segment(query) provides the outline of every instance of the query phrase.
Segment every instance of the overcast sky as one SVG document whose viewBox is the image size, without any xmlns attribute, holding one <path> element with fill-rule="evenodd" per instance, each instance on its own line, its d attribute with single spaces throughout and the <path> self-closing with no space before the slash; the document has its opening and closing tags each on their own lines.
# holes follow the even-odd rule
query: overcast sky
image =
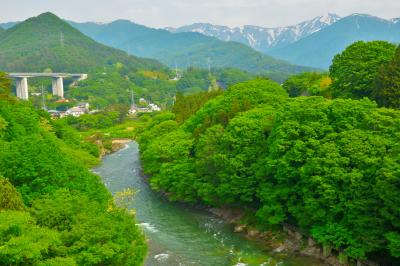
<svg viewBox="0 0 400 266">
<path fill-rule="evenodd" d="M 268 27 L 285 26 L 295 24 L 329 12 L 344 16 L 353 13 L 366 13 L 386 18 L 400 17 L 400 0 L 0 0 L 0 22 L 19 21 L 44 12 L 50 11 L 63 18 L 81 22 L 85 21 L 108 22 L 117 19 L 126 19 L 149 26 L 155 27 L 178 26 L 199 22 L 209 22 L 215 24 L 232 26 L 251 25 L 256 25 Z"/>
</svg>

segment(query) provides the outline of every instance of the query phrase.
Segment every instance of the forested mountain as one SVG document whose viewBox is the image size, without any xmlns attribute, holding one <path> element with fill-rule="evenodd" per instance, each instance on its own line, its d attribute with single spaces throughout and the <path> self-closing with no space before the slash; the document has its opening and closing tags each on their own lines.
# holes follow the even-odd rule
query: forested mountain
<svg viewBox="0 0 400 266">
<path fill-rule="evenodd" d="M 165 28 L 168 30 L 175 33 L 184 32 L 197 32 L 209 36 L 215 37 L 224 41 L 236 41 L 247 45 L 259 51 L 266 53 L 273 49 L 281 48 L 316 32 L 334 23 L 341 18 L 335 14 L 328 14 L 324 16 L 319 16 L 311 20 L 305 21 L 293 26 L 271 28 L 249 25 L 231 28 L 226 26 L 213 25 L 208 23 L 197 23 L 177 28 Z"/>
<path fill-rule="evenodd" d="M 307 68 L 292 65 L 284 61 L 275 59 L 271 57 L 258 52 L 247 46 L 236 42 L 226 42 L 197 33 L 180 33 L 174 34 L 162 29 L 153 29 L 124 20 L 119 20 L 108 24 L 84 23 L 79 23 L 69 22 L 75 27 L 87 35 L 104 44 L 127 51 L 127 52 L 138 56 L 154 58 L 172 67 L 176 64 L 181 68 L 190 66 L 207 67 L 210 65 L 215 68 L 226 67 L 232 67 L 255 73 L 267 73 L 276 78 L 281 80 L 291 74 L 306 71 Z"/>
<path fill-rule="evenodd" d="M 105 65 L 114 64 L 118 62 L 122 63 L 131 69 L 159 69 L 164 68 L 162 64 L 152 60 L 146 59 L 142 59 L 132 56 L 128 56 L 125 52 L 114 49 L 98 43 L 83 34 L 56 16 L 50 13 L 45 13 L 39 16 L 31 18 L 9 29 L 0 36 L 0 69 L 8 71 L 42 71 L 49 68 L 56 72 L 73 71 L 71 72 L 87 71 Z"/>
<path fill-rule="evenodd" d="M 400 42 L 400 24 L 397 19 L 391 20 L 386 20 L 376 17 L 360 14 L 355 14 L 342 19 L 330 26 L 283 48 L 277 50 L 271 51 L 272 55 L 289 61 L 293 63 L 327 69 L 335 55 L 343 50 L 347 46 L 356 41 L 362 40 L 366 41 L 383 40 L 396 43 Z"/>
<path fill-rule="evenodd" d="M 163 30 L 150 28 L 127 21 L 121 20 L 106 24 L 68 22 L 87 35 L 100 42 L 125 51 L 133 55 L 153 58 L 157 59 L 170 66 L 175 68 L 175 62 L 181 67 L 193 66 L 208 67 L 209 62 L 213 67 L 234 67 L 253 72 L 273 73 L 272 77 L 285 77 L 289 73 L 296 73 L 305 70 L 276 59 L 286 60 L 293 64 L 325 69 L 329 66 L 334 55 L 340 52 L 347 46 L 356 41 L 384 40 L 396 43 L 400 41 L 400 23 L 398 18 L 387 20 L 365 14 L 355 14 L 342 18 L 334 14 L 328 14 L 292 26 L 276 28 L 267 28 L 256 26 L 245 26 L 237 28 L 232 28 L 204 23 L 199 23 L 178 28 L 167 28 L 169 32 Z M 274 57 L 262 55 L 246 47 L 235 42 L 241 43 Z M 17 23 L 14 22 L 0 24 L 5 28 L 9 28 Z M 275 75 L 280 72 L 287 73 L 284 75 Z M 225 42 L 220 42 L 212 37 L 215 37 Z"/>
</svg>

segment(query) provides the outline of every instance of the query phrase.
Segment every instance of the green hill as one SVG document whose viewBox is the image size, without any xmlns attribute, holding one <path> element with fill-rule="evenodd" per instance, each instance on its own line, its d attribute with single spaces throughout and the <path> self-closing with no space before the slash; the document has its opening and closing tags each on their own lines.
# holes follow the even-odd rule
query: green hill
<svg viewBox="0 0 400 266">
<path fill-rule="evenodd" d="M 55 72 L 73 72 L 88 71 L 99 66 L 113 64 L 120 62 L 132 69 L 158 69 L 163 68 L 162 64 L 150 59 L 143 59 L 128 55 L 124 52 L 98 43 L 83 34 L 53 14 L 51 13 L 45 13 L 35 17 L 31 18 L 7 30 L 0 35 L 0 69 L 8 71 L 42 71 L 47 68 L 51 68 Z"/>
<path fill-rule="evenodd" d="M 309 68 L 293 65 L 285 61 L 274 58 L 256 51 L 246 45 L 234 42 L 226 42 L 197 33 L 188 32 L 175 34 L 165 30 L 150 28 L 124 20 L 119 20 L 108 24 L 84 23 L 68 22 L 73 26 L 94 39 L 99 42 L 128 52 L 135 55 L 157 59 L 171 67 L 175 67 L 175 63 L 180 67 L 186 67 L 190 66 L 205 67 L 210 63 L 212 67 L 218 68 L 225 67 L 231 67 L 259 74 L 259 73 L 268 74 L 273 78 L 281 80 L 291 74 L 312 70 Z"/>
</svg>

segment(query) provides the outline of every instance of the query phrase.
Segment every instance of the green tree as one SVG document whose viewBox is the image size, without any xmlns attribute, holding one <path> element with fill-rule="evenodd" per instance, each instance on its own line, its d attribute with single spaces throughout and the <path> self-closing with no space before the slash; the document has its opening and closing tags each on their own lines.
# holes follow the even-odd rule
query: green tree
<svg viewBox="0 0 400 266">
<path fill-rule="evenodd" d="M 284 82 L 283 87 L 288 93 L 290 97 L 305 96 L 313 96 L 311 95 L 320 96 L 328 96 L 328 89 L 331 83 L 330 77 L 326 74 L 311 72 L 299 74 L 291 77 Z"/>
<path fill-rule="evenodd" d="M 5 72 L 0 72 L 0 98 L 7 98 L 9 95 L 11 91 L 10 89 L 11 87 L 11 80 L 10 80 Z"/>
<path fill-rule="evenodd" d="M 394 58 L 388 63 L 383 65 L 380 70 L 376 79 L 376 82 L 374 87 L 373 96 L 379 105 L 387 107 L 400 109 L 400 45 L 396 51 Z"/>
<path fill-rule="evenodd" d="M 396 48 L 393 44 L 383 41 L 379 41 L 367 42 L 359 41 L 346 48 L 342 53 L 335 56 L 330 69 L 330 75 L 333 82 L 331 88 L 334 97 L 348 97 L 358 99 L 365 97 L 372 97 L 373 86 L 379 70 L 382 66 L 388 63 L 393 58 Z"/>
<path fill-rule="evenodd" d="M 15 188 L 7 179 L 0 177 L 0 196 L 1 194 L 0 203 L 0 211 L 5 210 L 22 210 L 24 209 L 24 205 L 21 196 L 17 190 Z"/>
</svg>

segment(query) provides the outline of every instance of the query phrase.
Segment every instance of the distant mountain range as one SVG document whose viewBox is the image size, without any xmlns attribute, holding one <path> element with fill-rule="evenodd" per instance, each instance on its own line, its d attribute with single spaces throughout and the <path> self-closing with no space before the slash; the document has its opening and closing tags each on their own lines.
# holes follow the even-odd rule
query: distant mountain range
<svg viewBox="0 0 400 266">
<path fill-rule="evenodd" d="M 361 40 L 365 41 L 380 40 L 384 40 L 396 43 L 400 42 L 400 18 L 388 20 L 364 14 L 355 14 L 342 18 L 334 14 L 329 14 L 325 16 L 320 16 L 293 26 L 274 28 L 267 28 L 255 26 L 248 26 L 233 28 L 202 23 L 195 24 L 178 28 L 166 28 L 172 32 L 198 32 L 206 35 L 215 37 L 225 41 L 235 41 L 243 43 L 259 51 L 290 62 L 295 64 L 327 69 L 331 63 L 333 57 L 344 49 L 353 42 Z"/>
<path fill-rule="evenodd" d="M 209 67 L 233 67 L 255 73 L 267 73 L 279 81 L 291 74 L 316 69 L 328 69 L 334 56 L 342 51 L 349 45 L 356 41 L 384 40 L 395 43 L 400 43 L 400 18 L 388 20 L 365 14 L 355 14 L 342 18 L 334 14 L 327 14 L 293 26 L 274 28 L 268 28 L 256 26 L 247 26 L 232 28 L 204 23 L 199 23 L 177 28 L 155 29 L 136 24 L 126 20 L 120 20 L 105 24 L 94 23 L 90 22 L 86 23 L 68 22 L 73 26 L 88 36 L 99 42 L 125 51 L 134 55 L 156 59 L 172 67 L 176 65 L 181 68 L 190 66 Z M 0 24 L 5 29 L 15 26 L 15 22 Z M 299 67 L 306 66 L 313 68 Z"/>
<path fill-rule="evenodd" d="M 325 16 L 319 16 L 311 20 L 303 22 L 293 26 L 272 28 L 268 28 L 250 25 L 232 28 L 225 26 L 214 25 L 206 23 L 198 23 L 177 28 L 165 28 L 168 30 L 175 33 L 188 32 L 197 32 L 209 36 L 215 37 L 224 41 L 236 41 L 247 45 L 259 51 L 266 53 L 274 49 L 280 48 L 297 41 L 314 33 L 340 20 L 339 16 L 335 14 L 329 14 Z"/>
<path fill-rule="evenodd" d="M 316 69 L 293 65 L 285 61 L 274 58 L 257 51 L 246 45 L 236 42 L 230 42 L 222 41 L 214 37 L 210 37 L 196 32 L 172 33 L 166 30 L 149 28 L 126 20 L 119 20 L 108 24 L 90 23 L 84 23 L 68 22 L 73 26 L 88 36 L 99 42 L 125 51 L 138 56 L 157 59 L 171 67 L 177 66 L 181 68 L 192 66 L 196 66 L 205 68 L 212 67 L 218 68 L 227 67 L 232 67 L 254 73 L 265 74 L 276 80 L 281 81 L 288 77 L 289 75 L 306 71 L 311 71 Z"/>
<path fill-rule="evenodd" d="M 0 69 L 7 71 L 17 71 L 28 72 L 43 71 L 48 68 L 56 72 L 61 72 L 74 71 L 72 72 L 89 71 L 107 65 L 114 64 L 118 62 L 122 63 L 131 69 L 165 69 L 164 65 L 154 60 L 148 59 L 144 59 L 128 55 L 124 52 L 104 45 L 96 42 L 71 26 L 67 23 L 51 13 L 45 13 L 35 17 L 31 18 L 12 27 L 0 34 Z"/>
<path fill-rule="evenodd" d="M 344 18 L 333 24 L 317 32 L 287 46 L 270 52 L 270 54 L 279 58 L 285 59 L 293 63 L 323 68 L 328 68 L 334 56 L 342 51 L 349 45 L 360 40 L 364 41 L 385 40 L 396 44 L 400 42 L 400 24 L 398 19 L 392 20 L 386 20 L 376 17 L 360 14 L 355 14 Z"/>
</svg>

